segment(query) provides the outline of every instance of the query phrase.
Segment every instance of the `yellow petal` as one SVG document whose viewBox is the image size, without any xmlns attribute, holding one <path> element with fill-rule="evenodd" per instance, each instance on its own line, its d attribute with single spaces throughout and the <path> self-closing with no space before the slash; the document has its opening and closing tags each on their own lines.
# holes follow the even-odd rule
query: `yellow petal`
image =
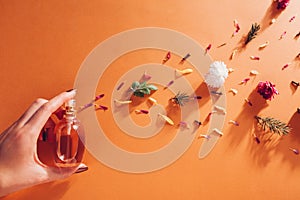
<svg viewBox="0 0 300 200">
<path fill-rule="evenodd" d="M 238 93 L 237 89 L 231 88 L 230 91 L 231 92 L 235 95 Z"/>
<path fill-rule="evenodd" d="M 265 42 L 265 43 L 260 45 L 259 48 L 260 49 L 264 48 L 269 45 L 269 41 Z"/>
<path fill-rule="evenodd" d="M 151 97 L 149 97 L 148 100 L 154 104 L 157 104 L 157 100 Z"/>
<path fill-rule="evenodd" d="M 133 102 L 131 100 L 127 100 L 123 101 L 115 99 L 114 101 L 119 104 L 129 104 Z"/>
<path fill-rule="evenodd" d="M 235 56 L 238 50 L 236 49 L 234 50 L 233 51 L 231 55 L 231 60 L 234 59 Z"/>
<path fill-rule="evenodd" d="M 219 129 L 215 128 L 214 127 L 213 131 L 221 136 L 223 136 L 223 134 Z"/>
<path fill-rule="evenodd" d="M 234 72 L 234 69 L 232 68 L 228 68 L 228 72 L 230 73 Z"/>
<path fill-rule="evenodd" d="M 252 75 L 258 75 L 259 73 L 259 72 L 255 70 L 251 70 L 250 73 Z"/>
<path fill-rule="evenodd" d="M 162 117 L 165 121 L 171 125 L 174 125 L 174 122 L 167 116 L 160 113 L 157 114 Z"/>
<path fill-rule="evenodd" d="M 193 72 L 193 69 L 188 68 L 186 69 L 180 70 L 176 69 L 176 72 L 181 74 L 184 75 L 189 74 Z"/>
<path fill-rule="evenodd" d="M 225 108 L 224 108 L 220 106 L 215 105 L 214 108 L 215 110 L 222 113 L 222 114 L 226 114 L 226 112 Z"/>
</svg>

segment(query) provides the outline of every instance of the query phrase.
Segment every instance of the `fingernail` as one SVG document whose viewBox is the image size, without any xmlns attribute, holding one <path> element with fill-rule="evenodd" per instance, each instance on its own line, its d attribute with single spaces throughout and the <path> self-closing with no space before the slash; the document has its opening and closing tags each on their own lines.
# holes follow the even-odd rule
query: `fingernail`
<svg viewBox="0 0 300 200">
<path fill-rule="evenodd" d="M 70 89 L 66 91 L 68 93 L 73 95 L 74 97 L 76 95 L 77 89 Z"/>
<path fill-rule="evenodd" d="M 65 92 L 70 92 L 74 90 L 77 90 L 73 88 L 68 90 Z"/>
<path fill-rule="evenodd" d="M 84 165 L 86 164 L 81 164 L 82 166 L 78 168 L 75 172 L 76 173 L 80 173 L 88 170 L 88 166 Z"/>
</svg>

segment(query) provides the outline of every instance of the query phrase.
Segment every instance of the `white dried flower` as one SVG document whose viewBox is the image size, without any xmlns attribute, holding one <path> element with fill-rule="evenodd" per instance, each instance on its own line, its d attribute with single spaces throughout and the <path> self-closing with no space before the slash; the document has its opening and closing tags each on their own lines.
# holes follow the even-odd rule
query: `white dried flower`
<svg viewBox="0 0 300 200">
<path fill-rule="evenodd" d="M 215 88 L 219 88 L 224 85 L 225 80 L 228 76 L 228 70 L 225 63 L 221 61 L 214 61 L 210 66 L 208 73 L 205 76 L 205 81 L 208 86 Z"/>
</svg>

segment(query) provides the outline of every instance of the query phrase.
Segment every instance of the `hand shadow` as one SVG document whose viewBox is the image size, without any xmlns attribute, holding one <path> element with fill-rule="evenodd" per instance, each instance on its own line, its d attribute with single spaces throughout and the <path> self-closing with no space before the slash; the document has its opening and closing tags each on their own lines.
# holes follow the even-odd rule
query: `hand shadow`
<svg viewBox="0 0 300 200">
<path fill-rule="evenodd" d="M 282 162 L 284 163 L 288 163 L 290 168 L 294 170 L 295 168 L 299 169 L 300 168 L 299 161 L 299 155 L 294 154 L 293 152 L 290 148 L 296 149 L 300 150 L 300 134 L 299 136 L 300 128 L 300 114 L 296 112 L 295 112 L 291 118 L 288 123 L 291 129 L 291 131 L 288 135 L 283 137 L 278 146 L 276 149 L 276 154 L 282 154 Z"/>
<path fill-rule="evenodd" d="M 22 190 L 2 198 L 0 198 L 2 200 L 6 200 L 12 199 L 16 200 L 35 199 L 43 199 L 54 200 L 61 199 L 69 188 L 70 188 L 72 182 L 68 181 L 64 180 L 65 181 L 47 183 L 35 186 L 28 189 Z"/>
</svg>

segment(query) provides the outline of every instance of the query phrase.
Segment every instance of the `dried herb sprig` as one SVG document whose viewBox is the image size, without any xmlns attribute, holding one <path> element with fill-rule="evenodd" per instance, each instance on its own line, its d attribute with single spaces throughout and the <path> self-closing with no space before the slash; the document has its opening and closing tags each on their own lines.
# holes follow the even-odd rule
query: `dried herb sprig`
<svg viewBox="0 0 300 200">
<path fill-rule="evenodd" d="M 174 97 L 170 99 L 172 102 L 178 105 L 183 106 L 190 101 L 190 96 L 185 93 L 178 92 Z"/>
<path fill-rule="evenodd" d="M 255 116 L 255 117 L 257 120 L 259 125 L 263 131 L 269 131 L 273 133 L 277 133 L 279 135 L 288 135 L 286 134 L 290 133 L 291 129 L 287 124 L 277 119 L 270 117 L 265 117 Z"/>
<path fill-rule="evenodd" d="M 260 25 L 256 23 L 252 24 L 250 31 L 248 33 L 247 37 L 245 41 L 245 45 L 249 43 L 250 41 L 256 37 L 258 32 L 260 29 Z"/>
<path fill-rule="evenodd" d="M 158 89 L 156 86 L 149 84 L 146 83 L 148 82 L 139 83 L 138 81 L 134 81 L 136 82 L 133 82 L 130 88 L 133 92 L 133 96 L 134 95 L 138 97 L 143 97 L 148 94 L 150 94 L 152 90 L 155 91 Z"/>
</svg>

